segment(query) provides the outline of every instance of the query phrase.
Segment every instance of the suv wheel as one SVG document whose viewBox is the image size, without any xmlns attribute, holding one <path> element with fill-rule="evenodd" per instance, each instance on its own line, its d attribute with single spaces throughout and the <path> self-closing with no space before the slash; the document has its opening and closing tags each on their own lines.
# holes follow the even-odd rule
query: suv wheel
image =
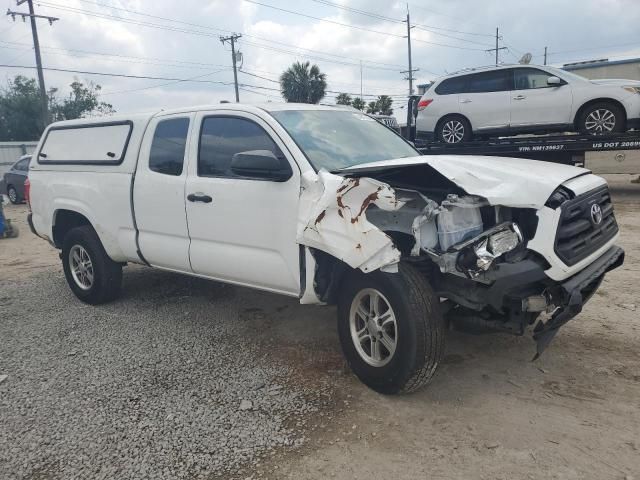
<svg viewBox="0 0 640 480">
<path fill-rule="evenodd" d="M 436 134 L 438 139 L 442 142 L 449 144 L 457 144 L 471 140 L 472 136 L 471 124 L 462 116 L 455 115 L 453 116 L 445 117 L 438 125 Z"/>
<path fill-rule="evenodd" d="M 13 204 L 17 204 L 19 203 L 19 199 L 17 191 L 13 185 L 9 185 L 7 189 L 7 194 L 11 203 Z"/>
<path fill-rule="evenodd" d="M 586 108 L 582 113 L 580 117 L 579 124 L 580 131 L 586 134 L 595 135 L 601 135 L 616 132 L 622 132 L 624 129 L 624 115 L 621 109 L 617 106 L 610 103 L 603 102 L 594 104 Z"/>
<path fill-rule="evenodd" d="M 406 393 L 419 389 L 430 381 L 443 355 L 445 329 L 437 298 L 422 274 L 412 266 L 402 263 L 397 274 L 378 271 L 365 274 L 359 271 L 351 272 L 345 281 L 338 304 L 338 330 L 343 352 L 352 370 L 361 381 L 374 390 L 386 394 Z"/>
<path fill-rule="evenodd" d="M 114 262 L 106 253 L 94 229 L 90 226 L 81 226 L 70 230 L 64 238 L 62 250 L 62 260 L 64 273 L 68 284 L 75 295 L 85 303 L 94 304 L 102 304 L 114 299 L 119 295 L 122 281 L 122 268 L 121 264 Z"/>
</svg>

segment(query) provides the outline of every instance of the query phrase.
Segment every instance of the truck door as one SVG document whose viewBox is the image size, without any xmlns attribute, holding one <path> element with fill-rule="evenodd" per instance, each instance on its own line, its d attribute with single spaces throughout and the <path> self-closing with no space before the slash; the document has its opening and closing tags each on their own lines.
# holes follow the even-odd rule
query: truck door
<svg viewBox="0 0 640 480">
<path fill-rule="evenodd" d="M 210 278 L 296 296 L 300 293 L 300 250 L 295 240 L 300 186 L 299 168 L 282 142 L 266 122 L 254 114 L 234 111 L 199 114 L 195 118 L 199 132 L 198 140 L 192 142 L 186 189 L 187 197 L 186 207 L 190 239 L 190 260 L 194 272 Z M 268 174 L 260 171 L 239 173 L 231 164 L 241 152 L 259 152 L 274 155 L 289 177 L 275 180 Z"/>
<path fill-rule="evenodd" d="M 147 262 L 154 266 L 182 272 L 190 272 L 189 253 L 189 239 L 185 207 L 185 187 L 187 172 L 185 161 L 192 121 L 192 114 L 175 115 L 156 117 L 150 123 L 142 145 L 133 190 L 133 206 L 138 232 L 138 244 L 141 252 Z"/>
</svg>

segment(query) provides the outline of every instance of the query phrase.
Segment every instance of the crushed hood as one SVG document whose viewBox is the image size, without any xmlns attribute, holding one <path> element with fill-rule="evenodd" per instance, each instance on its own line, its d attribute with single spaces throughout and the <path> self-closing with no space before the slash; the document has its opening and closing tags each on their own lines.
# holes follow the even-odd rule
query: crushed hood
<svg viewBox="0 0 640 480">
<path fill-rule="evenodd" d="M 568 180 L 589 173 L 587 169 L 560 164 L 515 158 L 466 155 L 435 155 L 431 156 L 421 156 L 367 163 L 344 169 L 339 172 L 353 177 L 355 173 L 374 177 L 376 172 L 382 172 L 411 166 L 428 165 L 469 194 L 486 198 L 490 204 L 524 208 L 541 208 L 556 188 Z"/>
</svg>

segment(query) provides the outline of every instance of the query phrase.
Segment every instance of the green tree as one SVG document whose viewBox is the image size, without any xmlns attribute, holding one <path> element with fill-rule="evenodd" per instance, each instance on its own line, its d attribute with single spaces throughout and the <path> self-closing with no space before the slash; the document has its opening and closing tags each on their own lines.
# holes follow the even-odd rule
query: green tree
<svg viewBox="0 0 640 480">
<path fill-rule="evenodd" d="M 43 130 L 41 122 L 42 117 L 39 88 L 35 80 L 19 75 L 12 80 L 9 80 L 6 88 L 0 90 L 0 141 L 7 141 L 38 140 Z"/>
<path fill-rule="evenodd" d="M 367 106 L 366 114 L 367 113 L 372 114 L 376 114 L 377 112 L 377 102 L 373 101 L 371 101 Z"/>
<path fill-rule="evenodd" d="M 348 106 L 352 105 L 352 97 L 347 93 L 340 93 L 336 98 L 336 104 L 339 105 L 348 105 Z"/>
<path fill-rule="evenodd" d="M 281 93 L 287 102 L 308 103 L 314 104 L 319 102 L 325 95 L 325 91 L 327 86 L 326 79 L 326 74 L 321 73 L 317 65 L 311 65 L 308 61 L 303 63 L 296 62 L 283 72 L 280 78 Z"/>
<path fill-rule="evenodd" d="M 71 90 L 67 98 L 59 99 L 55 98 L 55 90 L 50 103 L 50 113 L 53 121 L 66 120 L 81 118 L 89 116 L 100 116 L 113 114 L 115 111 L 111 105 L 105 102 L 99 101 L 98 97 L 102 86 L 90 82 L 86 87 L 82 82 L 75 81 L 70 84 Z"/>
<path fill-rule="evenodd" d="M 380 95 L 376 101 L 376 108 L 380 115 L 392 115 L 393 113 L 392 104 L 392 100 L 390 96 L 384 95 Z"/>
<path fill-rule="evenodd" d="M 41 121 L 41 113 L 39 89 L 36 80 L 18 75 L 13 80 L 9 80 L 7 87 L 0 91 L 0 141 L 19 141 L 38 140 L 44 130 Z M 107 115 L 114 112 L 113 107 L 109 104 L 99 101 L 100 86 L 90 83 L 86 86 L 80 82 L 75 81 L 70 85 L 71 91 L 68 97 L 61 99 L 57 97 L 57 89 L 53 88 L 47 91 L 50 117 L 53 121 L 74 119 L 94 115 Z"/>
<path fill-rule="evenodd" d="M 352 104 L 351 102 L 352 107 L 362 111 L 365 110 L 366 106 L 366 104 L 362 98 L 356 97 L 358 98 L 353 99 Z"/>
</svg>

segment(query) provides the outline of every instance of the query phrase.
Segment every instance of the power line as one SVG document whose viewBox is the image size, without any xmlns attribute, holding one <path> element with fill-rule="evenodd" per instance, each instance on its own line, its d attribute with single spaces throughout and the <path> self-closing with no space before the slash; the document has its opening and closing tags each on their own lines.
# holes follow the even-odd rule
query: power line
<svg viewBox="0 0 640 480">
<path fill-rule="evenodd" d="M 346 11 L 359 14 L 367 17 L 389 22 L 392 23 L 404 23 L 403 20 L 396 19 L 382 15 L 342 5 L 326 0 L 311 0 L 311 1 L 336 8 Z M 421 24 L 416 24 L 412 25 L 419 30 L 426 31 L 438 35 L 464 42 L 486 46 L 492 46 L 487 44 L 454 36 L 445 33 L 441 33 L 437 31 L 440 28 Z"/>
<path fill-rule="evenodd" d="M 124 90 L 107 92 L 101 92 L 101 96 L 129 93 L 140 91 L 167 86 L 180 83 L 193 81 L 200 78 L 224 71 L 225 69 L 215 71 L 185 79 L 181 79 L 172 81 L 165 83 L 144 87 L 133 89 Z"/>
<path fill-rule="evenodd" d="M 333 24 L 347 28 L 350 28 L 373 33 L 384 35 L 397 38 L 405 38 L 404 35 L 381 31 L 355 25 L 347 24 L 302 13 L 259 2 L 255 0 L 244 0 L 244 1 L 272 9 L 307 18 Z M 483 51 L 483 49 L 479 49 L 467 47 L 445 44 L 418 39 L 414 39 L 416 42 L 449 48 L 471 50 Z"/>
<path fill-rule="evenodd" d="M 142 26 L 176 32 L 204 36 L 214 37 L 217 35 L 209 32 L 192 30 L 138 20 L 130 19 L 116 16 L 53 3 L 44 1 L 41 5 L 51 8 L 89 16 Z M 193 23 L 159 16 L 117 7 L 113 7 L 96 2 L 92 2 L 88 0 L 79 0 L 81 1 L 105 8 L 109 8 L 137 15 L 156 19 L 160 19 L 165 21 L 199 28 L 213 30 L 226 33 L 232 33 L 231 31 L 209 26 L 201 25 Z M 295 45 L 268 39 L 263 37 L 243 33 L 243 36 L 276 44 L 296 48 L 296 49 L 320 54 L 336 58 L 341 58 L 360 61 L 352 57 L 299 47 Z M 400 65 L 391 64 L 363 59 L 363 61 L 373 65 L 366 65 L 367 68 L 376 69 L 382 69 L 374 65 L 380 65 L 398 68 Z M 325 58 L 324 61 L 336 63 L 341 63 Z M 308 55 L 296 53 L 296 55 L 312 58 Z"/>
</svg>

